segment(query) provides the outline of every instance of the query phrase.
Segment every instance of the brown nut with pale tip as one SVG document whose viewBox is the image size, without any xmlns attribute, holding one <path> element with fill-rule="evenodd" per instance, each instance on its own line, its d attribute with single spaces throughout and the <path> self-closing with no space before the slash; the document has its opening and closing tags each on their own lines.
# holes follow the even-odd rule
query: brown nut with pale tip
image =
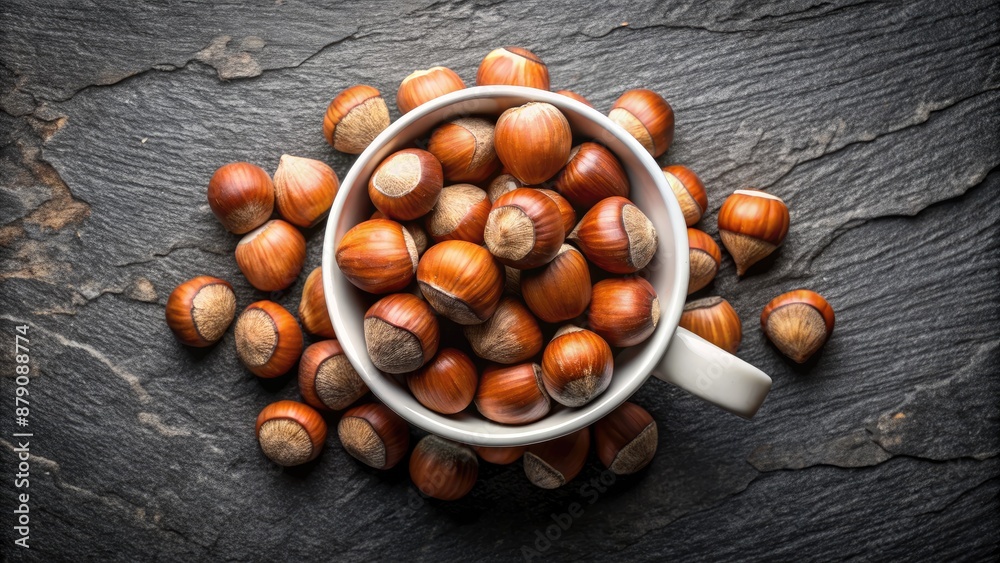
<svg viewBox="0 0 1000 563">
<path fill-rule="evenodd" d="M 422 149 L 411 148 L 398 151 L 385 158 L 374 171 L 368 182 L 368 193 L 376 208 L 391 219 L 406 220 L 418 219 L 429 212 L 437 202 L 443 186 L 443 176 L 441 164 L 433 154 Z"/>
<path fill-rule="evenodd" d="M 300 393 L 307 404 L 320 410 L 343 410 L 367 394 L 369 389 L 350 363 L 337 340 L 324 340 L 308 346 L 301 356 L 298 373 L 298 382 Z"/>
<path fill-rule="evenodd" d="M 328 312 L 323 284 L 321 267 L 317 267 L 307 276 L 298 309 L 299 319 L 306 332 L 331 339 L 337 338 Z"/>
<path fill-rule="evenodd" d="M 674 114 L 671 106 L 664 98 L 655 92 L 645 89 L 627 90 L 616 100 L 608 117 L 623 128 L 639 142 L 654 158 L 666 152 L 672 143 L 674 132 Z"/>
<path fill-rule="evenodd" d="M 488 187 L 487 192 L 490 202 L 494 202 L 501 196 L 509 192 L 519 188 L 526 187 L 523 183 L 512 175 L 505 172 L 493 179 Z"/>
<path fill-rule="evenodd" d="M 520 276 L 520 293 L 529 309 L 544 322 L 554 323 L 569 320 L 577 317 L 585 311 L 591 300 L 592 290 L 590 273 L 587 261 L 580 251 L 567 244 L 563 244 L 555 258 L 543 267 L 523 272 Z"/>
<path fill-rule="evenodd" d="M 238 356 L 243 364 L 255 375 L 262 378 L 274 378 L 287 373 L 299 359 L 303 349 L 303 337 L 302 332 L 294 317 L 285 309 L 276 303 L 269 301 L 260 301 L 250 304 L 240 315 L 235 324 L 235 341 Z"/>
<path fill-rule="evenodd" d="M 740 345 L 742 337 L 742 329 L 741 322 L 735 310 L 725 299 L 716 296 L 700 299 L 686 304 L 683 310 L 679 325 L 732 354 L 736 353 Z"/>
<path fill-rule="evenodd" d="M 577 93 L 570 90 L 559 90 L 554 93 L 559 94 L 572 99 L 585 105 L 592 108 L 594 107 L 585 97 Z"/>
<path fill-rule="evenodd" d="M 588 327 L 606 340 L 611 346 L 622 347 L 634 346 L 643 342 L 652 335 L 659 321 L 660 307 L 656 291 L 648 281 L 638 276 L 629 276 L 621 278 L 610 278 L 600 281 L 594 285 L 588 316 Z"/>
<path fill-rule="evenodd" d="M 691 227 L 699 221 L 707 209 L 708 203 L 707 196 L 703 184 L 696 174 L 687 167 L 680 165 L 673 165 L 662 168 L 662 171 L 667 182 L 679 204 L 687 226 Z"/>
<path fill-rule="evenodd" d="M 657 247 L 657 233 L 648 217 L 634 204 L 628 199 L 616 196 L 602 200 L 588 211 L 567 238 L 578 246 L 587 258 L 596 266 L 611 273 L 623 274 L 634 273 L 648 265 L 655 254 Z"/>
<path fill-rule="evenodd" d="M 548 69 L 544 62 L 536 55 L 530 51 L 520 47 L 509 46 L 491 51 L 481 62 L 477 72 L 476 86 L 495 85 L 507 85 L 531 87 L 543 90 L 549 90 L 550 86 Z"/>
<path fill-rule="evenodd" d="M 428 435 L 420 440 L 411 455 L 409 463 L 409 473 L 414 484 L 423 494 L 436 499 L 448 501 L 460 499 L 471 491 L 478 477 L 478 460 L 472 448 L 432 435 Z"/>
<path fill-rule="evenodd" d="M 386 219 L 373 219 L 358 224 L 345 233 L 337 247 L 335 258 L 338 266 L 346 278 L 355 286 L 370 293 L 381 294 L 397 291 L 407 286 L 413 278 L 419 261 L 418 250 L 412 236 L 400 223 Z"/>
<path fill-rule="evenodd" d="M 422 294 L 439 314 L 461 325 L 468 325 L 482 323 L 491 317 L 496 309 L 504 289 L 504 269 L 485 248 L 466 241 L 453 240 L 439 243 L 429 248 L 419 262 L 416 277 Z"/>
<path fill-rule="evenodd" d="M 474 449 L 482 460 L 495 465 L 509 465 L 520 459 L 526 450 L 526 446 L 500 447 L 489 447 L 475 446 Z"/>
<path fill-rule="evenodd" d="M 431 134 L 427 148 L 441 163 L 445 180 L 451 182 L 480 184 L 490 178 L 501 166 L 494 148 L 494 122 L 478 117 L 464 117 L 440 125 Z"/>
<path fill-rule="evenodd" d="M 258 227 L 266 222 L 273 212 L 275 195 L 273 183 L 268 173 L 258 166 L 244 162 L 235 162 L 220 167 L 213 175 L 208 184 L 207 196 L 209 204 L 214 214 L 226 229 L 235 234 L 244 234 Z"/>
<path fill-rule="evenodd" d="M 381 403 L 367 403 L 352 408 L 345 412 L 338 424 L 338 436 L 345 451 L 354 458 L 371 467 L 382 470 L 390 469 L 399 463 L 406 455 L 409 445 L 409 426 L 400 416 Z"/>
<path fill-rule="evenodd" d="M 306 242 L 302 234 L 293 226 L 283 220 L 271 220 L 244 236 L 237 245 L 235 255 L 238 267 L 253 287 L 263 291 L 274 291 L 284 289 L 293 283 L 303 268 L 306 256 Z"/>
<path fill-rule="evenodd" d="M 397 106 L 401 114 L 405 114 L 423 104 L 446 94 L 466 88 L 465 84 L 459 75 L 449 68 L 441 66 L 436 66 L 428 69 L 416 71 L 407 76 L 401 83 L 396 96 Z"/>
<path fill-rule="evenodd" d="M 257 418 L 255 432 L 262 451 L 270 460 L 282 466 L 296 466 L 315 459 L 323 448 L 327 433 L 327 426 L 325 421 L 315 409 L 302 403 L 287 400 L 283 400 L 271 404 L 262 409 Z"/>
<path fill-rule="evenodd" d="M 747 189 L 736 191 L 724 201 L 718 216 L 718 226 L 721 240 L 734 259 L 739 277 L 744 275 L 751 266 L 769 255 L 779 247 L 787 235 L 790 219 L 787 207 L 779 197 L 758 190 Z"/>
<path fill-rule="evenodd" d="M 407 385 L 414 397 L 425 407 L 442 414 L 456 414 L 472 404 L 478 383 L 478 373 L 474 364 L 467 354 L 454 348 L 444 348 L 426 365 L 407 376 Z"/>
<path fill-rule="evenodd" d="M 551 406 L 551 400 L 542 382 L 541 367 L 534 363 L 526 363 L 513 366 L 493 365 L 486 368 L 482 373 L 474 402 L 479 412 L 487 419 L 504 424 L 525 424 L 539 420 L 549 413 Z"/>
<path fill-rule="evenodd" d="M 433 310 L 423 299 L 409 293 L 399 293 L 384 297 L 371 306 L 365 314 L 364 323 L 364 334 L 368 354 L 374 365 L 381 371 L 392 374 L 399 374 L 413 371 L 425 365 L 437 352 L 440 339 L 439 325 Z"/>
<path fill-rule="evenodd" d="M 530 102 L 522 106 L 511 108 L 503 112 L 497 121 L 494 132 L 494 142 L 497 155 L 509 173 L 524 183 L 529 185 L 540 184 L 555 175 L 568 161 L 572 146 L 572 133 L 567 119 L 555 106 L 541 102 Z"/>
<path fill-rule="evenodd" d="M 351 154 L 360 154 L 390 123 L 389 112 L 385 102 L 377 88 L 365 85 L 355 85 L 339 93 L 329 104 L 323 121 L 323 131 L 328 143 L 336 150 Z"/>
<path fill-rule="evenodd" d="M 628 197 L 630 192 L 628 177 L 617 157 L 606 147 L 594 142 L 585 142 L 573 148 L 570 153 L 568 161 L 565 166 L 554 179 L 553 188 L 566 198 L 572 205 L 587 210 L 605 198 L 615 196 Z"/>
<path fill-rule="evenodd" d="M 583 470 L 590 448 L 590 429 L 586 427 L 571 434 L 545 442 L 534 444 L 528 447 L 523 457 L 523 463 L 525 474 L 534 485 L 546 489 L 553 489 L 561 487 L 574 479 Z"/>
<path fill-rule="evenodd" d="M 569 235 L 576 223 L 576 213 L 570 202 L 556 191 L 549 189 L 540 188 L 536 190 L 550 198 L 558 206 L 563 223 L 565 235 Z"/>
<path fill-rule="evenodd" d="M 317 160 L 286 155 L 282 156 L 274 176 L 275 203 L 279 214 L 287 221 L 300 227 L 306 228 L 314 226 L 327 216 L 339 187 L 339 181 L 333 169 L 323 162 Z"/>
<path fill-rule="evenodd" d="M 165 311 L 167 325 L 182 344 L 194 347 L 207 347 L 221 339 L 235 317 L 236 299 L 232 286 L 224 280 L 209 276 L 198 276 L 179 285 L 174 289 L 168 298 Z"/>
<path fill-rule="evenodd" d="M 761 314 L 761 324 L 763 331 L 782 353 L 798 363 L 804 363 L 822 347 L 831 335 L 834 328 L 835 318 L 834 312 L 827 300 L 817 293 L 806 289 L 799 289 L 779 295 L 767 304 Z"/>
<path fill-rule="evenodd" d="M 689 252 L 689 265 L 690 273 L 687 293 L 689 295 L 705 287 L 715 278 L 721 263 L 721 250 L 710 235 L 697 229 L 688 228 Z"/>
<path fill-rule="evenodd" d="M 410 235 L 413 241 L 419 257 L 429 246 L 429 238 L 426 232 L 419 222 L 415 221 L 409 221 L 400 223 Z M 388 219 L 381 211 L 376 210 L 369 219 Z"/>
<path fill-rule="evenodd" d="M 555 201 L 538 190 L 529 188 L 519 188 L 501 196 L 495 201 L 489 214 L 484 234 L 485 243 L 490 253 L 505 265 L 520 269 L 534 268 L 546 264 L 556 256 L 566 237 L 563 219 L 559 207 Z"/>
<path fill-rule="evenodd" d="M 575 407 L 586 405 L 606 390 L 611 381 L 613 370 L 613 359 L 610 347 L 606 341 L 594 332 L 571 325 L 567 325 L 558 331 L 545 348 L 542 361 L 542 379 L 549 396 L 557 402 L 566 406 Z"/>
<path fill-rule="evenodd" d="M 481 324 L 465 326 L 463 332 L 476 355 L 488 361 L 504 364 L 513 364 L 526 361 L 536 355 L 542 348 L 544 342 L 542 333 L 537 321 L 525 305 L 517 297 L 506 296 L 501 299 L 495 312 L 488 320 Z"/>
<path fill-rule="evenodd" d="M 633 403 L 625 402 L 593 425 L 596 450 L 601 462 L 615 474 L 626 475 L 635 473 L 646 467 L 652 460 L 656 453 L 658 442 L 657 424 L 646 410 Z"/>
<path fill-rule="evenodd" d="M 448 240 L 464 240 L 479 245 L 483 244 L 485 227 L 492 206 L 485 192 L 472 184 L 457 184 L 443 188 L 437 203 L 425 220 L 426 232 L 437 242 Z"/>
</svg>

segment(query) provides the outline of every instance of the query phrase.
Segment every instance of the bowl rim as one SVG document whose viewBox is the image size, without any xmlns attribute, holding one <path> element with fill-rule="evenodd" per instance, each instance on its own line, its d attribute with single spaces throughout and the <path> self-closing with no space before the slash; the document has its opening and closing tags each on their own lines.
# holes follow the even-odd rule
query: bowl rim
<svg viewBox="0 0 1000 563">
<path fill-rule="evenodd" d="M 524 426 L 524 432 L 516 432 L 517 426 L 508 426 L 512 431 L 502 436 L 485 432 L 475 432 L 439 421 L 443 416 L 424 407 L 431 415 L 396 404 L 390 388 L 397 385 L 376 369 L 374 375 L 359 367 L 358 347 L 342 345 L 344 353 L 376 398 L 411 424 L 433 434 L 469 445 L 498 447 L 527 445 L 557 438 L 592 424 L 622 404 L 646 382 L 663 356 L 678 325 L 686 297 L 689 274 L 687 228 L 682 212 L 659 166 L 647 150 L 624 129 L 592 107 L 554 92 L 519 86 L 475 86 L 443 95 L 417 107 L 390 124 L 356 159 L 341 183 L 326 222 L 322 254 L 322 276 L 328 311 L 338 339 L 351 332 L 341 318 L 335 296 L 334 271 L 340 272 L 334 257 L 337 227 L 350 191 L 354 189 L 367 189 L 367 181 L 362 188 L 356 187 L 362 171 L 384 146 L 419 120 L 451 105 L 471 100 L 495 98 L 522 98 L 529 101 L 550 103 L 562 111 L 568 110 L 598 125 L 633 154 L 647 171 L 667 210 L 667 220 L 673 235 L 674 275 L 669 296 L 659 295 L 660 318 L 656 329 L 645 345 L 655 349 L 638 368 L 645 373 L 633 377 L 608 400 L 597 401 L 574 409 L 576 415 L 558 424 L 540 425 L 546 418 Z M 601 142 L 600 138 L 588 139 Z"/>
</svg>

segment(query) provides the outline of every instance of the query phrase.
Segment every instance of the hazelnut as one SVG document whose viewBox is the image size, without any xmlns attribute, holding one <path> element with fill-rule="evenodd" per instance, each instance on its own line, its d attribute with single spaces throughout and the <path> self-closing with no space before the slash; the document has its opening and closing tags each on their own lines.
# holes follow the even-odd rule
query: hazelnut
<svg viewBox="0 0 1000 563">
<path fill-rule="evenodd" d="M 604 198 L 615 196 L 628 197 L 630 192 L 628 177 L 617 157 L 608 148 L 593 142 L 586 142 L 572 148 L 568 160 L 565 166 L 554 179 L 554 189 L 567 199 L 572 205 L 584 209 L 589 209 Z"/>
<path fill-rule="evenodd" d="M 255 432 L 262 451 L 271 460 L 281 466 L 293 466 L 303 464 L 316 458 L 322 450 L 327 434 L 327 425 L 323 418 L 313 408 L 295 401 L 282 400 L 271 404 L 264 408 L 257 417 Z"/>
<path fill-rule="evenodd" d="M 405 228 L 397 222 L 385 219 L 373 219 L 356 225 L 344 234 L 337 248 L 335 256 L 337 264 L 344 275 L 354 286 L 371 293 L 382 294 L 397 291 L 407 286 L 413 278 L 417 268 L 419 257 L 413 238 Z"/>
<path fill-rule="evenodd" d="M 306 243 L 302 234 L 293 226 L 281 220 L 271 220 L 244 236 L 236 247 L 235 256 L 238 267 L 253 287 L 263 291 L 274 291 L 286 288 L 294 282 L 304 266 L 306 255 Z"/>
<path fill-rule="evenodd" d="M 800 289 L 780 295 L 769 302 L 761 314 L 761 324 L 763 331 L 782 353 L 798 363 L 804 363 L 823 346 L 833 331 L 835 318 L 833 309 L 826 300 L 819 294 L 807 289 Z"/>
<path fill-rule="evenodd" d="M 360 154 L 390 123 L 389 112 L 384 100 L 376 88 L 365 85 L 357 85 L 346 89 L 336 96 L 329 105 L 324 118 L 323 130 L 328 143 L 336 150 L 352 154 Z"/>
<path fill-rule="evenodd" d="M 484 182 L 492 176 L 501 165 L 494 148 L 494 122 L 478 117 L 466 117 L 447 122 L 437 127 L 431 134 L 427 148 L 441 163 L 445 179 L 451 182 L 476 184 Z"/>
<path fill-rule="evenodd" d="M 400 293 L 387 296 L 378 301 L 369 308 L 364 317 L 364 334 L 368 353 L 374 365 L 383 372 L 394 374 L 406 373 L 418 369 L 429 361 L 437 351 L 440 337 L 437 319 L 428 303 L 413 294 Z"/>
<path fill-rule="evenodd" d="M 465 325 L 482 323 L 492 316 L 502 295 L 504 284 L 504 271 L 485 248 L 466 241 L 451 240 L 439 243 L 429 248 L 420 260 L 417 270 L 417 280 L 422 294 L 438 313 L 459 324 Z"/>
<path fill-rule="evenodd" d="M 302 352 L 303 342 L 303 335 L 293 316 L 281 306 L 271 301 L 258 301 L 248 306 L 237 319 L 235 329 L 235 340 L 237 353 L 242 363 L 256 376 L 264 378 L 274 378 L 287 373 L 297 362 Z"/>
<path fill-rule="evenodd" d="M 512 108 L 503 112 L 497 121 L 494 133 L 495 150 L 499 158 L 509 173 L 524 183 L 529 185 L 540 184 L 555 175 L 567 162 L 570 154 L 572 142 L 572 133 L 567 118 L 555 107 L 547 103 L 531 102 L 521 106 Z"/>
<path fill-rule="evenodd" d="M 585 311 L 591 300 L 591 279 L 587 261 L 580 251 L 567 244 L 563 244 L 555 258 L 543 267 L 523 272 L 520 278 L 520 291 L 529 309 L 543 321 L 553 323 L 569 320 L 579 316 Z"/>
<path fill-rule="evenodd" d="M 541 351 L 543 342 L 542 332 L 537 322 L 526 307 L 516 297 L 506 296 L 501 299 L 495 313 L 482 324 L 465 326 L 463 332 L 476 355 L 489 361 L 504 364 L 512 364 L 526 361 Z"/>
<path fill-rule="evenodd" d="M 471 359 L 464 353 L 454 348 L 444 348 L 426 365 L 407 376 L 407 383 L 411 392 L 420 403 L 431 410 L 444 414 L 454 414 L 463 410 L 472 403 L 478 383 L 478 373 Z"/>
<path fill-rule="evenodd" d="M 717 273 L 721 263 L 721 251 L 711 236 L 697 229 L 688 228 L 689 252 L 689 262 L 690 274 L 688 288 L 689 295 L 703 288 L 712 282 Z"/>
<path fill-rule="evenodd" d="M 245 234 L 266 222 L 273 212 L 274 202 L 274 186 L 268 173 L 258 166 L 244 162 L 225 164 L 214 173 L 208 185 L 207 198 L 212 211 L 225 228 L 235 234 Z"/>
<path fill-rule="evenodd" d="M 338 425 L 338 435 L 343 447 L 348 454 L 365 464 L 376 469 L 384 470 L 392 468 L 404 458 L 409 446 L 409 427 L 403 419 L 383 404 L 377 403 L 369 403 L 356 406 L 345 412 Z"/>
<path fill-rule="evenodd" d="M 549 197 L 558 206 L 563 223 L 565 235 L 569 235 L 576 223 L 576 214 L 574 209 L 568 200 L 555 191 L 548 189 L 537 189 L 537 191 Z"/>
<path fill-rule="evenodd" d="M 473 448 L 482 460 L 497 465 L 509 465 L 520 459 L 526 450 L 526 446 L 500 447 L 487 447 L 477 446 Z"/>
<path fill-rule="evenodd" d="M 429 238 L 426 232 L 419 222 L 415 221 L 408 221 L 400 223 L 410 235 L 413 241 L 419 257 L 429 246 Z M 371 215 L 370 219 L 388 219 L 382 212 L 377 210 Z"/>
<path fill-rule="evenodd" d="M 610 197 L 601 201 L 588 211 L 567 238 L 576 244 L 593 264 L 608 272 L 622 274 L 633 273 L 643 268 L 652 260 L 657 248 L 657 234 L 651 222 L 641 210 L 625 197 Z"/>
<path fill-rule="evenodd" d="M 634 346 L 641 343 L 651 336 L 659 321 L 660 309 L 656 291 L 647 280 L 636 276 L 629 276 L 622 278 L 610 278 L 600 281 L 594 285 L 588 316 L 588 327 L 613 346 L 620 347 Z"/>
<path fill-rule="evenodd" d="M 432 435 L 426 435 L 416 446 L 410 458 L 409 467 L 410 476 L 414 484 L 423 494 L 436 499 L 449 501 L 461 498 L 468 494 L 474 486 L 478 476 L 478 461 L 475 453 L 469 447 Z"/>
<path fill-rule="evenodd" d="M 490 202 L 495 202 L 498 198 L 506 193 L 525 186 L 522 182 L 509 173 L 504 172 L 493 179 L 488 187 L 487 192 Z"/>
<path fill-rule="evenodd" d="M 544 62 L 532 52 L 520 47 L 509 46 L 491 51 L 481 62 L 477 73 L 476 86 L 495 85 L 510 85 L 530 87 L 549 91 L 549 75 L 547 67 Z"/>
<path fill-rule="evenodd" d="M 547 489 L 554 489 L 562 486 L 574 479 L 582 470 L 586 461 L 590 446 L 590 429 L 586 427 L 571 434 L 545 442 L 534 444 L 528 447 L 523 457 L 524 471 L 529 480 L 536 486 Z"/>
<path fill-rule="evenodd" d="M 419 106 L 431 100 L 449 93 L 466 88 L 464 81 L 451 69 L 441 66 L 436 66 L 429 69 L 415 71 L 403 79 L 397 92 L 396 101 L 401 114 L 405 114 Z"/>
<path fill-rule="evenodd" d="M 613 360 L 610 347 L 603 338 L 591 331 L 568 325 L 558 331 L 546 347 L 542 359 L 542 379 L 549 396 L 560 404 L 572 407 L 583 406 L 605 391 L 610 383 L 613 370 Z"/>
<path fill-rule="evenodd" d="M 707 196 L 703 184 L 696 174 L 687 167 L 679 165 L 671 165 L 662 169 L 665 178 L 679 204 L 688 227 L 693 226 L 699 221 L 707 209 L 708 205 Z"/>
<path fill-rule="evenodd" d="M 654 157 L 658 157 L 667 151 L 672 142 L 674 133 L 674 114 L 670 104 L 655 92 L 645 89 L 628 90 L 616 100 L 608 116 L 614 122 L 622 127 L 631 135 Z"/>
<path fill-rule="evenodd" d="M 333 169 L 324 163 L 317 160 L 286 155 L 282 156 L 274 176 L 275 199 L 278 211 L 285 220 L 297 226 L 305 228 L 314 226 L 327 216 L 339 187 L 339 181 Z"/>
<path fill-rule="evenodd" d="M 307 276 L 298 309 L 299 319 L 303 327 L 308 333 L 332 339 L 336 337 L 328 311 L 323 284 L 321 267 L 317 267 Z"/>
<path fill-rule="evenodd" d="M 739 277 L 744 275 L 748 268 L 769 255 L 780 246 L 788 232 L 789 224 L 789 215 L 787 207 L 781 199 L 776 196 L 757 190 L 737 190 L 724 201 L 718 216 L 718 226 L 721 240 L 734 259 Z"/>
<path fill-rule="evenodd" d="M 483 244 L 485 227 L 491 208 L 486 192 L 470 184 L 458 184 L 443 188 L 437 204 L 427 217 L 426 221 L 427 233 L 437 242 L 448 240 L 464 240 L 479 245 Z"/>
<path fill-rule="evenodd" d="M 626 475 L 635 473 L 647 466 L 652 460 L 656 452 L 658 443 L 658 433 L 656 423 L 647 411 L 634 403 L 626 402 L 593 425 L 595 446 L 601 462 L 615 474 Z"/>
<path fill-rule="evenodd" d="M 551 402 L 542 381 L 541 367 L 534 363 L 525 363 L 513 366 L 493 365 L 486 368 L 481 376 L 475 399 L 476 407 L 483 416 L 495 422 L 506 424 L 523 424 L 536 421 L 544 417 L 550 410 Z"/>
<path fill-rule="evenodd" d="M 443 178 L 441 164 L 431 153 L 420 149 L 411 148 L 398 151 L 390 155 L 379 164 L 368 183 L 368 193 L 376 208 L 391 219 L 406 220 L 418 219 L 430 211 L 436 203 L 443 187 Z"/>
<path fill-rule="evenodd" d="M 198 276 L 177 286 L 170 295 L 167 301 L 165 313 L 167 325 L 182 344 L 195 347 L 207 347 L 221 339 L 235 316 L 236 297 L 231 285 L 224 280 L 208 276 Z"/>
<path fill-rule="evenodd" d="M 369 389 L 347 358 L 337 340 L 325 340 L 313 344 L 306 348 L 301 357 L 299 366 L 298 377 L 299 390 L 306 403 L 315 408 L 323 410 L 343 410 L 368 393 Z"/>
<path fill-rule="evenodd" d="M 488 217 L 484 234 L 485 243 L 490 252 L 505 265 L 520 269 L 534 268 L 544 265 L 556 256 L 565 239 L 564 223 L 558 206 L 551 198 L 532 188 L 520 188 L 502 195 L 494 203 Z"/>
<path fill-rule="evenodd" d="M 686 304 L 683 310 L 679 325 L 732 354 L 736 353 L 741 342 L 742 332 L 741 322 L 735 310 L 726 300 L 720 297 L 707 297 Z"/>
</svg>

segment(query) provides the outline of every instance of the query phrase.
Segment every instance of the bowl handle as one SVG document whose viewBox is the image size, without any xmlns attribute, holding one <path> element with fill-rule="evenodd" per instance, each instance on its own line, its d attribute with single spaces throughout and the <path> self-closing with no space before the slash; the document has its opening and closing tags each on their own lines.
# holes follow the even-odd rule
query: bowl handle
<svg viewBox="0 0 1000 563">
<path fill-rule="evenodd" d="M 678 328 L 670 342 L 669 348 L 652 373 L 655 377 L 679 387 L 704 400 L 746 419 L 753 417 L 765 399 L 771 387 L 772 381 L 764 372 L 685 329 Z"/>
</svg>

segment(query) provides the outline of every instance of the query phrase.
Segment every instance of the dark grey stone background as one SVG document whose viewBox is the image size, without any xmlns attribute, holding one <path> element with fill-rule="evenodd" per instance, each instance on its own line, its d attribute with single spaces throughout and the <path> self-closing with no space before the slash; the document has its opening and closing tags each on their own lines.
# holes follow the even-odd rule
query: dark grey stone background
<svg viewBox="0 0 1000 563">
<path fill-rule="evenodd" d="M 14 458 L 11 368 L 5 367 L 0 399 L 1 553 L 9 560 L 296 560 L 341 559 L 505 560 L 522 557 L 522 546 L 542 547 L 549 560 L 990 560 L 1000 552 L 1000 309 L 997 294 L 1000 276 L 1000 7 L 994 2 L 705 1 L 664 6 L 657 2 L 413 2 L 395 6 L 348 2 L 62 2 L 54 0 L 3 0 L 0 4 L 0 359 L 10 367 L 15 323 L 31 326 L 31 550 L 12 547 Z M 547 60 L 554 87 L 578 90 L 604 111 L 628 87 L 648 87 L 665 94 L 677 112 L 676 143 L 662 161 L 693 166 L 707 184 L 711 210 L 700 226 L 714 235 L 717 210 L 727 192 L 749 185 L 783 196 L 791 210 L 791 233 L 778 255 L 738 282 L 728 255 L 716 283 L 704 292 L 731 300 L 746 329 L 740 356 L 773 374 L 775 390 L 753 422 L 741 421 L 654 380 L 635 397 L 660 422 L 660 450 L 647 472 L 618 480 L 595 498 L 580 486 L 601 475 L 595 458 L 577 481 L 557 492 L 534 489 L 516 467 L 483 466 L 475 491 L 460 503 L 438 503 L 415 495 L 403 467 L 383 474 L 358 466 L 332 438 L 318 462 L 284 472 L 263 458 L 253 437 L 253 421 L 264 404 L 298 395 L 291 378 L 264 384 L 239 366 L 230 332 L 216 348 L 196 352 L 177 345 L 162 320 L 166 297 L 177 283 L 204 272 L 232 280 L 242 306 L 262 297 L 241 278 L 231 254 L 237 242 L 211 216 L 203 191 L 215 167 L 244 159 L 273 171 L 282 152 L 324 159 L 343 177 L 353 160 L 328 148 L 319 128 L 326 103 L 342 88 L 361 81 L 381 88 L 393 109 L 396 86 L 412 69 L 449 65 L 472 84 L 478 62 L 492 47 L 525 45 Z M 838 314 L 835 334 L 818 359 L 801 368 L 782 358 L 759 332 L 758 313 L 771 296 L 803 285 L 825 294 Z M 535 545 L 536 536 L 575 501 L 586 511 L 551 546 Z M 320 261 L 322 231 L 309 231 L 309 269 Z M 305 276 L 277 300 L 295 309 Z"/>
</svg>

